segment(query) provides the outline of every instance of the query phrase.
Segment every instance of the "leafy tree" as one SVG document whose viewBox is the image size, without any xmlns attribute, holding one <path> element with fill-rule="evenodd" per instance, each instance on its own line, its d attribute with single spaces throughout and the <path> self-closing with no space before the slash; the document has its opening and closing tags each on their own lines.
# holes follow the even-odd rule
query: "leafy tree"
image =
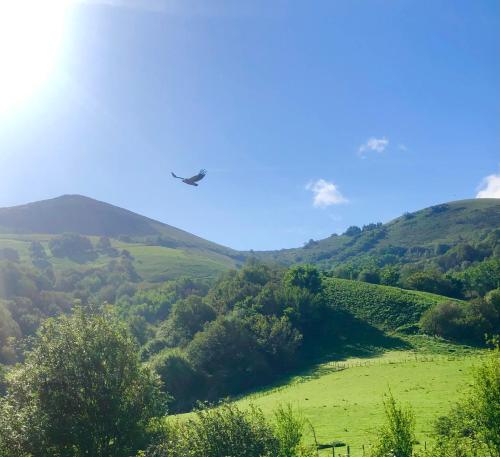
<svg viewBox="0 0 500 457">
<path fill-rule="evenodd" d="M 183 352 L 178 349 L 168 349 L 161 352 L 152 358 L 150 363 L 152 367 L 160 377 L 163 384 L 163 390 L 171 397 L 170 408 L 175 412 L 180 412 L 185 411 L 192 407 L 198 399 L 206 397 L 206 380 L 204 376 L 196 371 Z"/>
<path fill-rule="evenodd" d="M 313 455 L 312 450 L 307 450 L 303 445 L 303 440 L 305 421 L 300 415 L 295 413 L 291 405 L 289 404 L 285 406 L 280 405 L 274 413 L 275 422 L 274 433 L 278 440 L 279 446 L 277 454 L 277 457 L 304 457 L 307 455 Z"/>
<path fill-rule="evenodd" d="M 30 254 L 31 260 L 34 266 L 38 268 L 43 269 L 51 268 L 51 265 L 44 247 L 40 242 L 35 240 L 31 242 L 29 250 Z"/>
<path fill-rule="evenodd" d="M 479 300 L 465 304 L 461 304 L 453 302 L 440 303 L 426 311 L 423 315 L 420 322 L 421 327 L 424 332 L 433 335 L 437 335 L 446 338 L 479 343 L 484 343 L 486 334 L 491 334 L 500 328 L 500 315 L 498 311 L 494 306 L 483 300 Z"/>
<path fill-rule="evenodd" d="M 378 270 L 372 269 L 364 269 L 359 273 L 358 280 L 361 281 L 370 283 L 375 284 L 379 284 L 380 282 L 380 274 Z"/>
<path fill-rule="evenodd" d="M 404 407 L 399 405 L 391 393 L 389 393 L 384 401 L 385 417 L 385 423 L 380 430 L 377 443 L 374 448 L 372 457 L 387 457 L 391 456 L 398 457 L 412 457 L 415 440 L 415 419 L 412 410 L 408 407 Z"/>
<path fill-rule="evenodd" d="M 265 356 L 259 349 L 257 340 L 243 320 L 233 317 L 219 317 L 218 319 L 208 324 L 204 331 L 197 333 L 186 349 L 187 356 L 196 370 L 207 375 L 210 380 L 210 384 L 213 391 L 209 393 L 209 397 L 216 397 L 225 394 L 234 393 L 255 385 L 269 379 L 270 368 Z"/>
<path fill-rule="evenodd" d="M 322 288 L 322 283 L 320 274 L 317 268 L 311 265 L 298 265 L 287 270 L 284 277 L 284 282 L 286 286 L 291 286 L 305 289 L 314 294 L 320 292 Z"/>
<path fill-rule="evenodd" d="M 381 269 L 380 274 L 380 283 L 384 285 L 393 286 L 397 286 L 399 283 L 400 274 L 399 273 L 399 269 L 394 266 L 388 265 Z"/>
<path fill-rule="evenodd" d="M 465 287 L 469 294 L 484 295 L 489 292 L 489 291 L 500 287 L 500 258 L 491 258 L 468 268 L 458 275 L 463 282 Z"/>
<path fill-rule="evenodd" d="M 7 383 L 6 378 L 7 370 L 4 366 L 0 364 L 0 397 L 4 396 L 6 394 L 7 388 Z M 1 454 L 1 449 L 0 452 Z"/>
<path fill-rule="evenodd" d="M 436 445 L 426 454 L 430 457 L 471 457 L 484 456 L 495 457 L 500 455 L 500 351 L 498 345 L 474 372 L 474 382 L 464 398 L 455 404 L 450 413 L 439 418 L 435 425 L 437 436 Z"/>
<path fill-rule="evenodd" d="M 480 441 L 486 445 L 492 456 L 500 455 L 500 351 L 498 346 L 490 354 L 486 361 L 474 372 L 474 382 L 469 395 L 466 401 L 465 407 L 477 432 L 477 436 Z"/>
<path fill-rule="evenodd" d="M 8 393 L 0 402 L 0 447 L 8 457 L 77 457 L 84 456 L 107 457 L 120 457 L 127 455 L 147 445 L 148 439 L 147 427 L 150 419 L 165 413 L 164 399 L 159 389 L 159 381 L 150 370 L 141 366 L 134 344 L 123 325 L 118 323 L 110 314 L 86 314 L 79 308 L 72 317 L 65 316 L 45 321 L 36 338 L 32 350 L 26 354 L 26 363 L 12 370 L 8 385 Z"/>
<path fill-rule="evenodd" d="M 245 411 L 230 403 L 224 403 L 215 408 L 203 408 L 197 411 L 195 417 L 186 421 L 170 423 L 166 425 L 163 436 L 158 444 L 149 448 L 142 457 L 305 457 L 312 457 L 312 451 L 305 448 L 302 442 L 302 422 L 300 418 L 295 416 L 291 409 L 281 408 L 276 414 L 276 426 L 267 422 L 261 410 L 253 407 Z"/>
<path fill-rule="evenodd" d="M 12 340 L 22 335 L 19 326 L 12 316 L 8 308 L 6 307 L 4 302 L 0 301 L 0 364 L 4 363 L 6 364 L 15 362 L 16 358 L 15 352 L 12 346 Z"/>
<path fill-rule="evenodd" d="M 62 258 L 65 257 L 78 261 L 85 261 L 94 257 L 94 252 L 92 244 L 89 238 L 75 233 L 66 233 L 52 238 L 49 242 L 49 247 L 53 256 Z"/>
<path fill-rule="evenodd" d="M 496 289 L 492 290 L 487 294 L 485 298 L 487 302 L 493 305 L 498 309 L 500 310 L 500 287 Z"/>
<path fill-rule="evenodd" d="M 272 316 L 263 316 L 258 314 L 249 318 L 249 328 L 255 336 L 261 351 L 265 353 L 274 371 L 278 373 L 286 371 L 296 363 L 297 352 L 302 343 L 303 338 L 299 331 L 293 326 L 288 318 L 284 316 L 280 317 Z"/>
<path fill-rule="evenodd" d="M 182 346 L 186 345 L 193 337 L 197 332 L 201 331 L 206 323 L 212 321 L 216 318 L 216 314 L 212 307 L 203 302 L 202 298 L 196 295 L 192 295 L 187 298 L 179 301 L 174 304 L 169 318 L 161 327 L 158 333 L 158 337 L 164 340 L 169 347 Z"/>
<path fill-rule="evenodd" d="M 347 229 L 343 234 L 343 235 L 351 237 L 358 235 L 362 232 L 361 228 L 357 226 L 351 226 L 347 228 Z"/>
<path fill-rule="evenodd" d="M 404 287 L 410 289 L 423 291 L 443 295 L 454 297 L 460 297 L 460 291 L 457 286 L 449 279 L 443 276 L 440 272 L 432 270 L 427 270 L 423 271 L 418 271 L 406 277 L 403 283 Z"/>
</svg>

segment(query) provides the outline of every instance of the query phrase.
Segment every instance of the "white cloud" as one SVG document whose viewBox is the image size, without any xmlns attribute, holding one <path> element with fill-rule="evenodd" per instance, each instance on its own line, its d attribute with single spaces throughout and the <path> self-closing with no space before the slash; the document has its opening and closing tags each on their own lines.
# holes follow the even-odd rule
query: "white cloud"
<svg viewBox="0 0 500 457">
<path fill-rule="evenodd" d="M 478 189 L 478 194 L 477 192 L 476 198 L 500 198 L 500 173 L 496 175 L 490 175 L 484 178 L 481 184 Z"/>
<path fill-rule="evenodd" d="M 323 179 L 319 179 L 306 185 L 306 189 L 312 191 L 314 195 L 313 200 L 313 205 L 316 207 L 325 208 L 332 205 L 347 203 L 348 201 L 340 192 L 335 184 L 331 182 L 327 181 Z"/>
<path fill-rule="evenodd" d="M 375 152 L 380 153 L 384 152 L 389 144 L 389 140 L 385 137 L 379 138 L 371 137 L 363 144 L 358 148 L 358 152 L 362 157 L 366 157 L 366 152 Z"/>
</svg>

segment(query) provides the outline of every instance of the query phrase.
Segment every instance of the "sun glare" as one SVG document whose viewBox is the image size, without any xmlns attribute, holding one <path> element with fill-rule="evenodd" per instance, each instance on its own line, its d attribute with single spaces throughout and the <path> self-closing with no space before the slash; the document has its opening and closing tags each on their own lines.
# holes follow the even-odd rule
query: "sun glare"
<svg viewBox="0 0 500 457">
<path fill-rule="evenodd" d="M 65 21 L 68 8 L 68 0 L 0 0 L 0 115 L 23 102 L 36 92 L 48 79 L 55 68 L 62 44 Z"/>
</svg>

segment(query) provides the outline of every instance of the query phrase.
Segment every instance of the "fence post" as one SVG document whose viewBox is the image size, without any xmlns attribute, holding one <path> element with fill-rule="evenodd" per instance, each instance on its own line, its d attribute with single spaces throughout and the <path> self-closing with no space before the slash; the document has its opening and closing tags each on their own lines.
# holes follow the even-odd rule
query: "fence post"
<svg viewBox="0 0 500 457">
<path fill-rule="evenodd" d="M 365 446 L 363 443 L 362 447 L 363 457 L 365 456 Z"/>
<path fill-rule="evenodd" d="M 349 457 L 350 455 L 350 446 L 347 446 L 347 456 Z"/>
<path fill-rule="evenodd" d="M 333 457 L 335 457 L 335 446 L 333 446 L 332 449 L 332 453 Z"/>
</svg>

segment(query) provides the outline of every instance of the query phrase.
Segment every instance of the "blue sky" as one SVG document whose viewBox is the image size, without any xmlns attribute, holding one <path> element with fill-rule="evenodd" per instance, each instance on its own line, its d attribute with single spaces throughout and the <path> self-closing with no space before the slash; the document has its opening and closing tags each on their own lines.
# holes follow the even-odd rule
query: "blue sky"
<svg viewBox="0 0 500 457">
<path fill-rule="evenodd" d="M 449 200 L 500 195 L 500 5 L 498 1 L 354 0 L 302 1 L 82 0 L 73 4 L 66 14 L 58 56 L 47 78 L 28 98 L 0 113 L 0 206 L 8 206 L 72 193 L 82 194 L 136 211 L 217 242 L 239 249 L 271 249 L 299 246 L 311 238 L 318 239 L 344 230 L 348 225 L 390 220 L 398 215 Z M 192 175 L 203 167 L 209 174 L 197 189 L 170 178 L 171 169 L 180 175 Z"/>
</svg>

